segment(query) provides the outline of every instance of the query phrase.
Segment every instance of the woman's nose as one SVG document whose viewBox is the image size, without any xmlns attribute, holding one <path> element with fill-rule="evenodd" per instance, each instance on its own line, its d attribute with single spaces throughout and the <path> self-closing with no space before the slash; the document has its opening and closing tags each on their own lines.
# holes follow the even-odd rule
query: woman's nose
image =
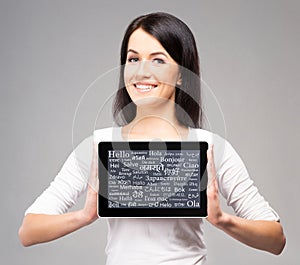
<svg viewBox="0 0 300 265">
<path fill-rule="evenodd" d="M 150 63 L 150 61 L 148 60 L 142 60 L 144 61 L 140 61 L 138 64 L 135 75 L 140 78 L 149 77 L 151 76 Z"/>
</svg>

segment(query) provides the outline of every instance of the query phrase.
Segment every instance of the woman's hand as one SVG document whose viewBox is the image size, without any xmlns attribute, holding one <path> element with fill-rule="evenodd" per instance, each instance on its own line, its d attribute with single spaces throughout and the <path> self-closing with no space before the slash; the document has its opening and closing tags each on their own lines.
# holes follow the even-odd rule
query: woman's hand
<svg viewBox="0 0 300 265">
<path fill-rule="evenodd" d="M 220 206 L 219 197 L 218 184 L 216 178 L 216 171 L 214 162 L 214 158 L 213 145 L 210 145 L 210 146 L 207 152 L 207 157 L 208 161 L 207 165 L 208 181 L 207 193 L 208 205 L 208 215 L 207 220 L 213 225 L 218 227 L 220 223 L 221 223 L 224 216 L 223 212 Z"/>
<path fill-rule="evenodd" d="M 91 223 L 97 219 L 97 202 L 98 194 L 97 185 L 98 181 L 97 174 L 97 153 L 94 147 L 93 153 L 93 157 L 91 165 L 91 171 L 89 183 L 86 200 L 84 208 L 78 211 L 55 215 L 41 214 L 28 214 L 24 217 L 23 222 L 19 230 L 19 236 L 21 243 L 25 246 L 29 246 L 40 243 L 51 241 L 66 235 L 83 227 Z"/>
<path fill-rule="evenodd" d="M 82 216 L 84 220 L 86 220 L 87 224 L 89 224 L 93 222 L 98 218 L 97 211 L 98 190 L 99 185 L 97 184 L 99 183 L 98 178 L 98 162 L 97 145 L 94 145 L 93 149 L 93 153 L 90 172 L 90 176 L 88 186 L 87 195 L 84 207 L 81 211 Z"/>
<path fill-rule="evenodd" d="M 208 164 L 207 162 L 208 182 L 207 192 L 208 204 L 208 215 L 207 220 L 212 224 L 225 232 L 234 238 L 247 245 L 259 249 L 264 250 L 277 255 L 281 253 L 285 245 L 286 240 L 280 223 L 275 221 L 253 220 L 249 220 L 228 214 L 222 211 L 219 200 L 218 184 L 216 178 L 216 171 L 214 161 L 213 144 L 207 151 Z"/>
</svg>

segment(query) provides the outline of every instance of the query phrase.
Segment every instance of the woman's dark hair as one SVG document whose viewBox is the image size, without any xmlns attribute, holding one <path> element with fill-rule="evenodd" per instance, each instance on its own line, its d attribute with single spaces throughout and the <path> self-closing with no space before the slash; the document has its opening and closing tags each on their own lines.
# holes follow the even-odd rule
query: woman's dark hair
<svg viewBox="0 0 300 265">
<path fill-rule="evenodd" d="M 120 61 L 121 66 L 120 70 L 119 89 L 116 95 L 113 106 L 113 115 L 114 119 L 118 125 L 124 125 L 132 121 L 136 115 L 136 106 L 132 101 L 126 89 L 124 81 L 124 66 L 126 62 L 128 45 L 129 38 L 134 31 L 140 28 L 157 39 L 168 53 L 176 62 L 179 66 L 182 81 L 180 86 L 177 85 L 175 95 L 175 110 L 176 116 L 179 122 L 184 125 L 195 128 L 202 128 L 203 116 L 201 98 L 199 60 L 196 44 L 192 32 L 184 22 L 174 16 L 167 13 L 159 12 L 140 16 L 133 20 L 126 30 L 122 43 Z"/>
</svg>

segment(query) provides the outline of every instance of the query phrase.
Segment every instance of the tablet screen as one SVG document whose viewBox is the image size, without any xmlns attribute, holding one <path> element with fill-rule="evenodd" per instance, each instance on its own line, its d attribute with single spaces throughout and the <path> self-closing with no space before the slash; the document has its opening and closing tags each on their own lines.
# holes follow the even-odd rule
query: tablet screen
<svg viewBox="0 0 300 265">
<path fill-rule="evenodd" d="M 206 184 L 207 182 L 205 169 L 207 161 L 206 157 L 207 143 L 201 142 L 140 142 L 134 141 L 132 142 L 100 142 L 98 147 L 99 155 L 99 191 L 98 212 L 99 216 L 112 217 L 183 217 L 205 217 L 207 213 Z"/>
</svg>

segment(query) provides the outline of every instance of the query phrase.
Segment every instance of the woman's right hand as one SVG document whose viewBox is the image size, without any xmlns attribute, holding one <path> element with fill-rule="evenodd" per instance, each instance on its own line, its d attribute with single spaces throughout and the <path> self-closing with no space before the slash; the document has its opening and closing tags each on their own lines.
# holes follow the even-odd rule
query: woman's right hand
<svg viewBox="0 0 300 265">
<path fill-rule="evenodd" d="M 84 208 L 80 211 L 82 216 L 82 218 L 86 224 L 87 225 L 95 221 L 98 217 L 97 212 L 97 208 L 98 192 L 96 191 L 89 185 L 88 187 L 86 199 Z"/>
<path fill-rule="evenodd" d="M 89 224 L 95 221 L 98 217 L 97 210 L 98 190 L 99 185 L 98 174 L 98 162 L 97 164 L 98 159 L 97 146 L 98 145 L 94 144 L 93 151 L 90 173 L 90 177 L 88 185 L 87 195 L 84 207 L 81 212 L 84 219 L 86 220 L 87 224 Z"/>
<path fill-rule="evenodd" d="M 97 149 L 94 147 L 93 152 L 90 174 L 86 199 L 84 207 L 80 210 L 57 215 L 43 214 L 34 214 L 30 213 L 25 216 L 22 224 L 19 230 L 19 237 L 23 246 L 29 246 L 40 243 L 51 241 L 73 232 L 93 222 L 98 218 L 97 211 L 98 188 L 97 165 Z"/>
</svg>

